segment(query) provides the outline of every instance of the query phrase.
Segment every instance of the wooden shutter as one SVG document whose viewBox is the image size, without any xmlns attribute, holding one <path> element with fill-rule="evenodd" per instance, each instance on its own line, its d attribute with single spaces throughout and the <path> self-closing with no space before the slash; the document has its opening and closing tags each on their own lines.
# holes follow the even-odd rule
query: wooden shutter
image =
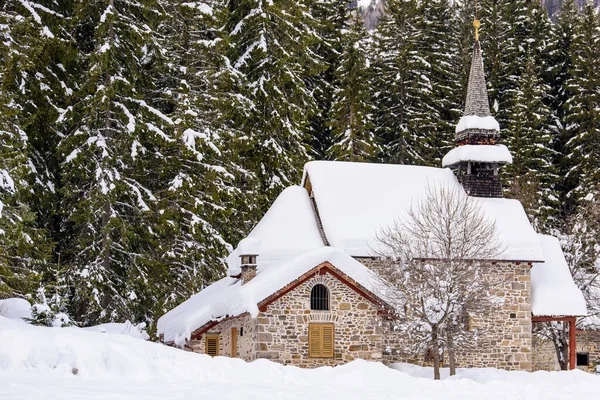
<svg viewBox="0 0 600 400">
<path fill-rule="evenodd" d="M 205 354 L 209 355 L 214 357 L 219 355 L 219 335 L 215 334 L 211 335 L 207 334 L 205 340 Z"/>
<path fill-rule="evenodd" d="M 327 358 L 334 358 L 334 324 L 321 324 L 322 330 L 322 357 Z"/>
<path fill-rule="evenodd" d="M 334 358 L 334 324 L 309 324 L 309 358 Z"/>
<path fill-rule="evenodd" d="M 237 352 L 238 332 L 238 328 L 233 327 L 235 328 L 231 328 L 231 355 L 232 359 L 237 357 Z"/>
</svg>

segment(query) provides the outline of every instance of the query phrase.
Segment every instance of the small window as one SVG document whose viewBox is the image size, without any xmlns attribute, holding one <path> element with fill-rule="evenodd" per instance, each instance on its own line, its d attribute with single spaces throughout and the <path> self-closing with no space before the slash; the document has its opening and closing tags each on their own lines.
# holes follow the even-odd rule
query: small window
<svg viewBox="0 0 600 400">
<path fill-rule="evenodd" d="M 329 310 L 329 290 L 325 286 L 321 284 L 317 284 L 312 288 L 311 293 L 310 305 L 312 310 Z"/>
<path fill-rule="evenodd" d="M 309 358 L 334 358 L 334 324 L 322 324 L 309 324 Z"/>
<path fill-rule="evenodd" d="M 219 335 L 217 334 L 208 334 L 206 335 L 205 344 L 205 354 L 209 355 L 213 357 L 219 355 Z"/>
<path fill-rule="evenodd" d="M 579 366 L 588 366 L 589 364 L 589 353 L 577 353 L 576 356 L 576 365 Z"/>
<path fill-rule="evenodd" d="M 239 336 L 242 337 L 244 333 L 244 328 L 242 327 L 241 326 Z"/>
</svg>

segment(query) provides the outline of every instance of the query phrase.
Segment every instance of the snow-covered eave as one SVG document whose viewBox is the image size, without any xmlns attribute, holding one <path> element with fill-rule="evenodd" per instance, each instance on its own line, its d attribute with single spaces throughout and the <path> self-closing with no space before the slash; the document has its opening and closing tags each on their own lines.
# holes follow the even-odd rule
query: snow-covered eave
<svg viewBox="0 0 600 400">
<path fill-rule="evenodd" d="M 544 263 L 544 260 L 526 259 L 518 259 L 506 258 L 498 257 L 500 258 L 488 259 L 466 259 L 463 261 L 480 262 L 485 262 L 492 263 L 505 262 L 516 263 L 521 264 Z M 443 259 L 441 258 L 430 257 L 428 258 L 416 258 L 416 260 L 423 261 L 438 261 Z"/>
<path fill-rule="evenodd" d="M 466 115 L 461 117 L 455 129 L 455 133 L 457 134 L 470 129 L 476 129 L 495 132 L 498 132 L 500 128 L 498 123 L 496 119 L 492 116 L 486 116 L 482 117 L 477 115 Z"/>
<path fill-rule="evenodd" d="M 502 165 L 512 164 L 513 160 L 511 153 L 505 145 L 499 144 L 494 145 L 465 145 L 454 148 L 445 155 L 442 161 L 442 167 L 451 167 L 460 163 L 467 162 L 475 162 L 494 163 Z"/>
<path fill-rule="evenodd" d="M 234 319 L 241 318 L 251 314 L 248 312 L 244 312 L 238 315 L 227 315 L 214 318 L 192 332 L 190 336 L 190 340 L 194 340 L 197 339 L 213 327 L 219 324 L 219 323 Z M 164 342 L 166 344 L 170 344 L 174 346 L 176 345 L 174 341 Z"/>
<path fill-rule="evenodd" d="M 538 318 L 545 318 L 558 320 L 572 318 L 578 318 L 585 317 L 588 315 L 586 314 L 577 314 L 573 315 L 565 314 L 559 314 L 555 315 L 551 314 L 541 314 L 539 315 L 532 313 L 532 317 L 533 319 Z"/>
</svg>

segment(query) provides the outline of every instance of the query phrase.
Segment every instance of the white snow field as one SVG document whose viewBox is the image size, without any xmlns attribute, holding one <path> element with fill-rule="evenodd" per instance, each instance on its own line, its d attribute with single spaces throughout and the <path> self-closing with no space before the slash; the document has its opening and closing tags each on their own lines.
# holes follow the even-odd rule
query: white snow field
<svg viewBox="0 0 600 400">
<path fill-rule="evenodd" d="M 443 399 L 447 400 L 478 399 L 492 400 L 497 399 L 564 399 L 595 398 L 600 392 L 600 377 L 579 371 L 563 372 L 508 372 L 491 369 L 462 369 L 457 376 L 439 381 L 430 380 L 432 370 L 398 363 L 393 369 L 378 363 L 359 360 L 336 368 L 326 367 L 310 370 L 288 367 L 264 360 L 247 363 L 241 360 L 222 357 L 211 358 L 124 335 L 70 328 L 50 328 L 30 326 L 23 322 L 0 317 L 0 400 L 23 399 L 108 399 L 112 400 L 135 399 L 241 399 L 245 400 L 262 399 Z"/>
</svg>

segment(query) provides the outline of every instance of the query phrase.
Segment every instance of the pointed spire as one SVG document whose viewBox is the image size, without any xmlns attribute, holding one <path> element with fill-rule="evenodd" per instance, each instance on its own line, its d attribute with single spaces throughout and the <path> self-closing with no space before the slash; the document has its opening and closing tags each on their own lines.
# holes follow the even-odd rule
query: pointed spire
<svg viewBox="0 0 600 400">
<path fill-rule="evenodd" d="M 464 115 L 476 115 L 482 117 L 491 116 L 485 79 L 483 61 L 480 47 L 478 30 L 480 25 L 479 20 L 475 20 L 474 22 L 476 38 L 470 71 Z"/>
</svg>

